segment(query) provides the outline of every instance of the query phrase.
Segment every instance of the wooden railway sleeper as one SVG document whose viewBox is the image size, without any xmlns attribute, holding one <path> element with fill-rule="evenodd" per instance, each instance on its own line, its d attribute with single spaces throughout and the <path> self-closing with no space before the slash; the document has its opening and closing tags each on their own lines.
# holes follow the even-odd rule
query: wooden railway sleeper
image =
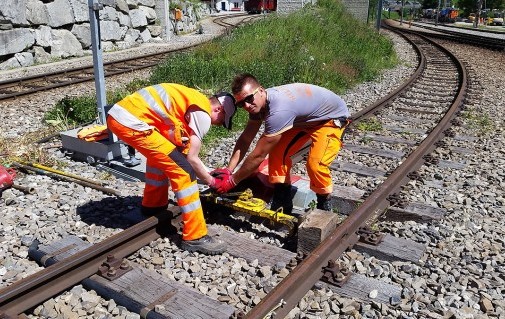
<svg viewBox="0 0 505 319">
<path fill-rule="evenodd" d="M 385 235 L 376 230 L 372 230 L 369 226 L 362 226 L 356 232 L 359 237 L 359 241 L 364 243 L 369 244 L 376 246 L 381 243 Z"/>
<path fill-rule="evenodd" d="M 337 286 L 338 287 L 342 287 L 351 277 L 352 273 L 349 269 L 344 262 L 339 261 L 337 262 L 332 259 L 328 261 L 328 265 L 323 268 L 323 275 L 322 280 L 326 282 Z"/>
<path fill-rule="evenodd" d="M 129 263 L 126 259 L 118 259 L 113 255 L 108 255 L 105 262 L 99 267 L 98 274 L 99 275 L 111 281 L 116 279 L 133 269 Z"/>
</svg>

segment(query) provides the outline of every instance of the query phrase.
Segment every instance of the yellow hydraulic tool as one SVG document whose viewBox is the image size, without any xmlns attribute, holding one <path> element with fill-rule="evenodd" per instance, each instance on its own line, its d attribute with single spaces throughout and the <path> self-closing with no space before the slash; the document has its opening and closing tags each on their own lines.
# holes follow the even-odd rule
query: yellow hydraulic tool
<svg viewBox="0 0 505 319">
<path fill-rule="evenodd" d="M 296 217 L 283 213 L 282 207 L 275 211 L 268 209 L 267 204 L 264 200 L 253 197 L 252 189 L 247 189 L 243 192 L 231 193 L 220 195 L 211 193 L 206 195 L 207 198 L 212 200 L 214 203 L 226 206 L 238 211 L 243 212 L 248 214 L 265 218 L 275 223 L 279 223 L 288 226 L 290 232 L 294 230 L 296 225 L 298 225 L 298 220 Z"/>
</svg>

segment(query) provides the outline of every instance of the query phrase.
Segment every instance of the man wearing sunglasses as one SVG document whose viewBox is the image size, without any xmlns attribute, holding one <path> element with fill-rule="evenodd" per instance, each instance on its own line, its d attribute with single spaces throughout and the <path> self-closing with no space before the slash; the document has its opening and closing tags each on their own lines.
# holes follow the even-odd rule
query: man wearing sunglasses
<svg viewBox="0 0 505 319">
<path fill-rule="evenodd" d="M 311 189 L 317 194 L 317 208 L 329 211 L 333 209 L 330 197 L 333 185 L 329 166 L 336 157 L 342 145 L 341 137 L 349 120 L 350 114 L 345 102 L 337 95 L 325 88 L 305 83 L 295 83 L 264 89 L 253 75 L 245 73 L 236 76 L 232 83 L 232 91 L 237 107 L 243 107 L 249 114 L 248 123 L 236 143 L 227 168 L 228 174 L 223 174 L 214 187 L 220 193 L 228 192 L 239 182 L 251 175 L 268 155 L 269 181 L 274 184 L 274 193 L 271 206 L 272 211 L 282 207 L 285 213 L 290 213 L 292 206 L 290 172 L 292 165 L 291 156 L 303 147 L 307 142 L 311 143 L 306 165 Z M 245 159 L 242 165 L 235 173 L 231 174 L 244 157 L 264 121 L 265 125 L 264 132 L 259 139 L 254 149 Z"/>
<path fill-rule="evenodd" d="M 231 119 L 236 110 L 233 97 L 226 93 L 219 93 L 208 98 L 197 90 L 179 84 L 169 83 L 162 83 L 144 88 L 127 96 L 112 106 L 107 117 L 107 127 L 120 139 L 137 150 L 146 157 L 145 184 L 141 212 L 149 216 L 165 211 L 168 205 L 168 192 L 170 184 L 182 213 L 183 226 L 181 248 L 213 255 L 224 252 L 225 243 L 208 235 L 200 199 L 197 178 L 211 186 L 216 183 L 216 178 L 210 174 L 198 156 L 203 138 L 212 125 L 222 125 L 229 129 L 231 125 Z"/>
</svg>

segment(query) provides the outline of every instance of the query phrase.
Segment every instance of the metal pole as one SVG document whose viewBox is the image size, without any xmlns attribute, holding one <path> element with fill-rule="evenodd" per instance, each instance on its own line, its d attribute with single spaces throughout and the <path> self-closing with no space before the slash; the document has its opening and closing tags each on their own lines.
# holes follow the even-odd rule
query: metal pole
<svg viewBox="0 0 505 319">
<path fill-rule="evenodd" d="M 376 28 L 378 32 L 380 29 L 381 21 L 382 11 L 383 5 L 382 0 L 378 0 L 377 20 Z"/>
<path fill-rule="evenodd" d="M 103 65 L 102 50 L 100 34 L 99 15 L 99 10 L 103 8 L 103 4 L 99 3 L 99 0 L 88 0 L 90 22 L 90 26 L 92 45 L 93 60 L 96 92 L 98 115 L 100 124 L 106 125 L 104 108 L 106 104 L 105 83 Z"/>
<path fill-rule="evenodd" d="M 400 17 L 401 17 L 400 21 L 400 25 L 404 24 L 403 23 L 403 18 L 404 4 L 404 0 L 402 0 L 401 5 L 401 10 Z"/>
<path fill-rule="evenodd" d="M 170 41 L 171 37 L 170 26 L 171 22 L 170 21 L 169 10 L 170 12 L 169 5 L 169 1 L 163 1 L 164 5 L 163 6 L 164 13 L 165 27 L 165 39 L 168 41 Z"/>
<path fill-rule="evenodd" d="M 441 0 L 438 0 L 438 3 L 436 16 L 435 25 L 438 25 L 440 10 Z"/>
</svg>

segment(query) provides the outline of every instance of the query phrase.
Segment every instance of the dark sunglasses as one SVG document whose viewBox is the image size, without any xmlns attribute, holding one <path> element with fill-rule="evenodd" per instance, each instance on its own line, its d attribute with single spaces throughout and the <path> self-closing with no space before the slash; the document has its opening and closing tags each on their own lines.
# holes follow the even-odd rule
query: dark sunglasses
<svg viewBox="0 0 505 319">
<path fill-rule="evenodd" d="M 255 94 L 259 91 L 260 87 L 257 87 L 252 93 L 248 95 L 243 99 L 235 104 L 239 108 L 243 108 L 245 105 L 245 103 L 251 104 L 253 103 L 255 98 Z"/>
</svg>

